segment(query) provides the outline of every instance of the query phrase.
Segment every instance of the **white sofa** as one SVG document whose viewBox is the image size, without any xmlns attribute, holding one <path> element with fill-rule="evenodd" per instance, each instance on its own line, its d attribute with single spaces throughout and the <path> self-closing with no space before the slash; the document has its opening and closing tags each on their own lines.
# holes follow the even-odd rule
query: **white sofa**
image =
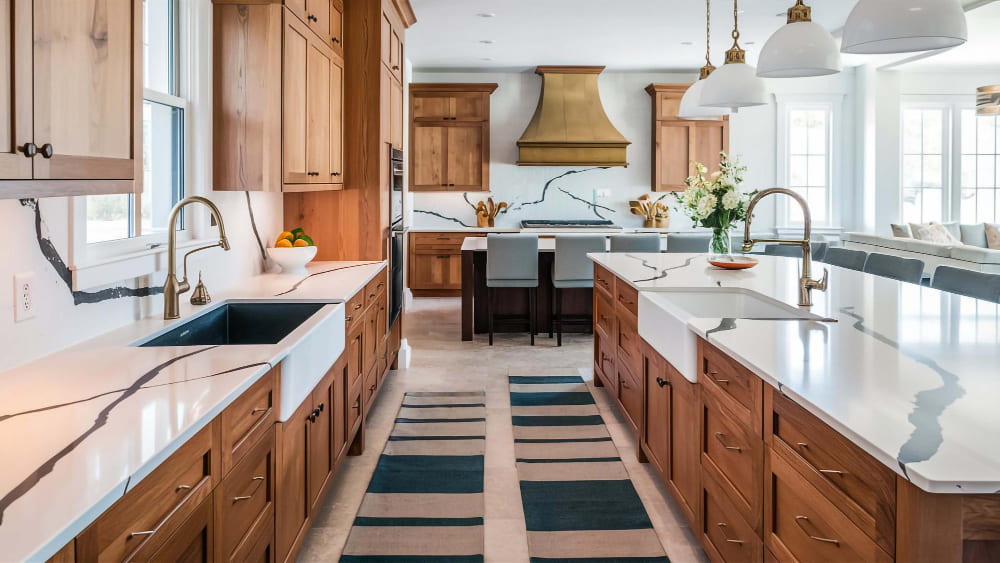
<svg viewBox="0 0 1000 563">
<path fill-rule="evenodd" d="M 849 249 L 861 250 L 872 253 L 890 254 L 908 258 L 915 258 L 925 261 L 925 275 L 932 275 L 937 267 L 943 265 L 973 270 L 988 273 L 1000 273 L 1000 251 L 969 244 L 937 244 L 911 238 L 890 237 L 852 232 L 843 234 L 844 246 Z"/>
</svg>

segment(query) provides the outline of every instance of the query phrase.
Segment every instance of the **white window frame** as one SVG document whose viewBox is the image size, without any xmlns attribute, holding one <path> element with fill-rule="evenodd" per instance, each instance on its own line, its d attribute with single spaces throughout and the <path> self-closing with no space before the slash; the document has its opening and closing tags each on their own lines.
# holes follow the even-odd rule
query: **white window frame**
<svg viewBox="0 0 1000 563">
<path fill-rule="evenodd" d="M 901 221 L 903 217 L 903 138 L 903 111 L 907 109 L 945 109 L 948 122 L 943 129 L 945 137 L 942 141 L 943 192 L 942 213 L 942 222 L 960 221 L 961 203 L 961 159 L 962 155 L 961 138 L 961 110 L 975 108 L 975 95 L 907 95 L 901 97 L 898 162 L 899 170 L 898 184 L 899 188 L 899 200 L 898 217 Z"/>
<path fill-rule="evenodd" d="M 818 109 L 826 111 L 829 116 L 829 128 L 827 164 L 827 198 L 828 220 L 820 223 L 814 219 L 813 228 L 814 233 L 840 236 L 841 227 L 847 193 L 838 193 L 838 186 L 842 186 L 843 141 L 843 102 L 846 94 L 775 94 L 776 104 L 776 184 L 780 187 L 788 187 L 790 179 L 789 128 L 789 114 L 791 110 Z M 793 202 L 786 198 L 780 198 L 776 211 L 779 235 L 784 235 L 802 231 L 802 222 L 792 222 L 790 213 Z"/>
<path fill-rule="evenodd" d="M 953 119 L 956 123 L 953 132 L 954 137 L 955 153 L 954 163 L 956 172 L 953 176 L 954 185 L 951 196 L 953 211 L 950 217 L 950 221 L 962 221 L 961 212 L 961 195 L 963 188 L 961 175 L 962 167 L 962 158 L 965 154 L 962 139 L 961 123 L 963 111 L 970 110 L 975 111 L 975 104 L 966 102 L 956 102 L 953 107 Z M 993 187 L 994 197 L 1000 199 L 1000 186 Z M 1000 156 L 1000 146 L 996 146 L 993 153 Z M 995 179 L 1000 179 L 1000 171 L 994 169 Z M 970 187 L 969 189 L 981 190 L 986 188 Z M 993 222 L 1000 221 L 1000 217 L 995 216 Z M 970 222 L 979 223 L 978 218 L 974 218 Z"/>
<path fill-rule="evenodd" d="M 177 74 L 179 97 L 144 88 L 144 100 L 180 107 L 184 116 L 183 144 L 184 148 L 184 196 L 203 195 L 211 182 L 200 181 L 205 175 L 200 168 L 211 163 L 196 158 L 200 136 L 195 130 L 205 118 L 210 119 L 211 113 L 200 116 L 196 115 L 196 108 L 210 108 L 212 104 L 204 102 L 211 93 L 211 65 L 197 59 L 197 54 L 210 53 L 212 48 L 211 25 L 211 5 L 206 11 L 199 0 L 176 0 L 178 35 Z M 98 243 L 87 243 L 86 197 L 71 197 L 69 201 L 69 266 L 73 274 L 73 289 L 78 290 L 101 286 L 166 270 L 166 253 L 167 233 L 163 232 Z M 210 226 L 208 214 L 189 208 L 185 212 L 185 228 L 177 232 L 178 249 L 202 245 L 210 239 Z M 142 192 L 142 174 L 136 178 L 136 195 Z M 140 221 L 141 205 L 135 205 L 136 221 Z M 136 158 L 142 158 L 142 149 L 138 148 Z M 206 12 L 209 24 L 205 24 Z"/>
</svg>

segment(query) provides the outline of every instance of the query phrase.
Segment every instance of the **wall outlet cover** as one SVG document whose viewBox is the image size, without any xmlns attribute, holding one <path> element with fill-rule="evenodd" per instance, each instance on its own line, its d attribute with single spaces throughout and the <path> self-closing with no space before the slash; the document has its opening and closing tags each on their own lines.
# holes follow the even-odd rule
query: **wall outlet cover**
<svg viewBox="0 0 1000 563">
<path fill-rule="evenodd" d="M 595 194 L 596 198 L 609 198 L 611 194 L 610 195 L 610 190 L 605 188 L 606 189 L 599 189 L 595 190 Z"/>
<path fill-rule="evenodd" d="M 35 274 L 32 272 L 28 273 L 19 273 L 14 276 L 14 310 L 15 322 L 20 322 L 32 318 L 36 316 L 36 307 L 34 287 L 35 281 Z"/>
</svg>

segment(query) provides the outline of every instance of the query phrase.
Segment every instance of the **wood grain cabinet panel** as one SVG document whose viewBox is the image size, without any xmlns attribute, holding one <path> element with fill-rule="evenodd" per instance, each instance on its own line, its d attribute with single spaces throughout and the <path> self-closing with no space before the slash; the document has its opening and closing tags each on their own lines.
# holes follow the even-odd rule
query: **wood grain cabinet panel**
<svg viewBox="0 0 1000 563">
<path fill-rule="evenodd" d="M 232 560 L 249 536 L 254 527 L 262 520 L 269 520 L 273 522 L 275 457 L 274 426 L 270 425 L 265 435 L 254 445 L 252 450 L 237 464 L 216 490 L 215 498 L 216 538 L 220 560 Z"/>
<path fill-rule="evenodd" d="M 416 296 L 436 296 L 459 295 L 461 288 L 461 273 L 462 265 L 461 246 L 466 236 L 481 236 L 483 235 L 460 233 L 411 233 L 408 246 L 408 271 L 407 284 Z"/>
<path fill-rule="evenodd" d="M 31 0 L 2 0 L 0 4 L 0 180 L 31 180 L 33 172 L 32 160 L 24 155 L 23 147 L 26 143 L 33 142 L 32 69 L 30 65 L 16 64 L 15 56 L 32 52 Z"/>
<path fill-rule="evenodd" d="M 700 541 L 710 560 L 717 562 L 738 563 L 760 562 L 763 557 L 763 542 L 754 528 L 745 521 L 738 507 L 733 504 L 730 498 L 723 490 L 723 486 L 711 475 L 706 475 L 702 482 L 701 492 L 702 496 L 701 502 L 702 510 L 697 530 Z"/>
<path fill-rule="evenodd" d="M 627 422 L 631 428 L 634 435 L 638 436 L 642 418 L 643 400 L 643 395 L 641 379 L 632 373 L 628 363 L 620 361 L 617 365 L 618 371 L 618 383 L 617 398 Z"/>
<path fill-rule="evenodd" d="M 287 421 L 278 424 L 276 429 L 277 469 L 275 500 L 275 538 L 276 558 L 281 561 L 297 551 L 302 542 L 309 522 L 311 505 L 309 495 L 309 420 L 313 407 L 311 399 L 306 399 Z"/>
<path fill-rule="evenodd" d="M 220 449 L 223 475 L 227 474 L 250 450 L 261 437 L 270 430 L 276 420 L 276 408 L 278 401 L 278 381 L 280 377 L 280 364 L 259 380 L 225 409 L 220 415 L 221 437 Z"/>
<path fill-rule="evenodd" d="M 182 563 L 208 563 L 215 560 L 214 553 L 214 545 L 216 540 L 213 516 L 213 501 L 211 497 L 205 499 L 156 552 L 151 555 L 148 560 L 153 561 L 170 561 Z"/>
<path fill-rule="evenodd" d="M 339 55 L 343 56 L 344 52 L 343 29 L 343 4 L 339 1 L 335 0 L 331 3 L 328 34 L 332 47 Z"/>
<path fill-rule="evenodd" d="M 421 83 L 410 85 L 410 127 L 411 131 L 410 164 L 410 189 L 417 191 L 489 191 L 489 165 L 490 155 L 489 132 L 489 96 L 496 89 L 497 84 L 461 84 Z"/>
<path fill-rule="evenodd" d="M 729 150 L 729 117 L 712 120 L 684 120 L 677 117 L 680 101 L 690 84 L 650 84 L 646 89 L 652 99 L 652 163 L 651 184 L 653 191 L 683 191 L 686 187 L 684 181 L 693 171 L 692 161 L 700 162 L 708 167 L 710 171 L 716 170 L 720 161 L 719 152 Z"/>
</svg>

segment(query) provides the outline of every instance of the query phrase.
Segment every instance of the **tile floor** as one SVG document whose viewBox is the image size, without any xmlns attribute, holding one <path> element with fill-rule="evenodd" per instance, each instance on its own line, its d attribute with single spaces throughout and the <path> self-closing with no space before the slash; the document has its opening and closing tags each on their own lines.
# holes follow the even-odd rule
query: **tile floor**
<svg viewBox="0 0 1000 563">
<path fill-rule="evenodd" d="M 389 434 L 404 392 L 411 390 L 436 391 L 487 390 L 487 429 L 485 469 L 485 561 L 509 563 L 528 561 L 525 527 L 516 470 L 507 375 L 543 373 L 548 375 L 579 374 L 592 381 L 592 341 L 589 335 L 567 335 L 561 348 L 546 337 L 537 338 L 535 348 L 530 348 L 526 334 L 497 335 L 493 348 L 487 345 L 485 335 L 472 342 L 460 341 L 459 299 L 414 299 L 406 311 L 404 333 L 413 351 L 410 369 L 391 372 L 368 418 L 366 451 L 360 456 L 347 458 L 300 552 L 300 561 L 337 561 L 369 480 Z M 603 389 L 592 389 L 614 441 L 670 559 L 675 563 L 706 560 L 692 533 L 649 465 L 637 463 L 635 455 L 636 442 Z"/>
</svg>

